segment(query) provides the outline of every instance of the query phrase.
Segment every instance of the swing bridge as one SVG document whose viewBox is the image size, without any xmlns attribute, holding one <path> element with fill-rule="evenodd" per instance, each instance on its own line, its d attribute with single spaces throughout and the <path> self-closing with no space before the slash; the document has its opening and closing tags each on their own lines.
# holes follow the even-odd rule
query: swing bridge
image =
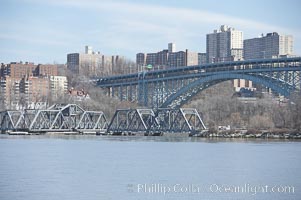
<svg viewBox="0 0 301 200">
<path fill-rule="evenodd" d="M 56 104 L 46 109 L 7 110 L 0 112 L 0 129 L 3 134 L 7 132 L 12 134 L 20 132 L 34 133 L 37 134 L 49 132 L 61 132 L 66 133 L 75 132 L 84 134 L 86 133 L 119 134 L 127 135 L 139 133 L 142 133 L 146 135 L 154 135 L 160 133 L 187 133 L 191 134 L 200 132 L 206 128 L 199 114 L 196 109 L 187 108 L 175 109 L 168 108 L 155 110 L 151 109 L 117 109 L 110 122 L 102 111 L 87 111 L 75 104 L 70 104 L 64 105 L 60 104 Z"/>
</svg>

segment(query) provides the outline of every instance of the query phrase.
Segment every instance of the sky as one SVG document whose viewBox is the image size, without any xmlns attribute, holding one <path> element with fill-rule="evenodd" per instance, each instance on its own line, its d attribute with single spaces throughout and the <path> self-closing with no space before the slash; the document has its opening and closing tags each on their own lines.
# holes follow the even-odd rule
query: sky
<svg viewBox="0 0 301 200">
<path fill-rule="evenodd" d="M 300 13 L 301 1 L 297 0 L 191 0 L 174 1 L 152 0 L 50 0 L 0 0 L 0 63 L 6 63 L 24 61 L 39 63 L 66 63 L 68 53 L 84 52 L 84 46 L 88 45 L 92 46 L 94 51 L 99 51 L 105 55 L 121 55 L 134 61 L 137 53 L 142 52 L 157 52 L 167 48 L 168 42 L 175 42 L 177 51 L 188 49 L 195 52 L 206 52 L 206 34 L 211 33 L 215 29 L 219 29 L 220 25 L 225 24 L 242 31 L 245 39 L 254 38 L 270 32 L 277 32 L 281 34 L 292 35 L 294 39 L 294 51 L 295 55 L 301 55 L 301 26 Z"/>
</svg>

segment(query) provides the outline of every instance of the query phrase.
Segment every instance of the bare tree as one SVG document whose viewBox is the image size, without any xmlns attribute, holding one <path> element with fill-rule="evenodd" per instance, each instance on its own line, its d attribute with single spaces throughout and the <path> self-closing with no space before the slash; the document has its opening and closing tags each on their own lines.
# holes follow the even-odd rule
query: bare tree
<svg viewBox="0 0 301 200">
<path fill-rule="evenodd" d="M 265 115 L 261 116 L 262 115 L 255 115 L 250 118 L 249 128 L 263 129 L 267 129 L 274 128 L 274 124 L 272 120 L 269 116 Z"/>
<path fill-rule="evenodd" d="M 229 124 L 233 127 L 240 128 L 238 127 L 261 128 L 274 128 L 272 127 L 282 128 L 301 129 L 301 93 L 292 95 L 290 98 L 291 100 L 286 104 L 278 105 L 273 98 L 264 98 L 262 97 L 253 102 L 245 103 L 232 96 L 234 92 L 232 84 L 228 82 L 225 82 L 207 89 L 196 96 L 194 98 L 186 107 L 193 107 L 197 108 L 199 112 L 203 113 L 204 120 L 208 123 L 213 121 L 218 125 L 224 125 Z"/>
<path fill-rule="evenodd" d="M 291 96 L 291 101 L 289 101 L 289 109 L 288 109 L 291 116 L 290 119 L 289 124 L 290 122 L 291 127 L 300 131 L 301 129 L 301 92 L 297 93 L 296 93 Z"/>
</svg>

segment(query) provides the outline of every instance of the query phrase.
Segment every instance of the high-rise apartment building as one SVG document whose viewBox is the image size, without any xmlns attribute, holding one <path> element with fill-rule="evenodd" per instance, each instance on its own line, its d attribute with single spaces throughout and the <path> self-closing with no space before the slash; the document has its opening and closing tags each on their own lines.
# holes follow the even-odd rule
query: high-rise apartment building
<svg viewBox="0 0 301 200">
<path fill-rule="evenodd" d="M 156 66 L 157 64 L 157 53 L 147 53 L 146 62 L 147 66 L 148 65 Z"/>
<path fill-rule="evenodd" d="M 196 52 L 192 52 L 187 49 L 186 50 L 185 54 L 186 58 L 186 61 L 185 66 L 189 66 L 198 65 L 198 53 Z"/>
<path fill-rule="evenodd" d="M 214 30 L 214 33 L 207 34 L 206 49 L 207 63 L 223 62 L 232 61 L 243 60 L 243 32 L 234 29 L 225 25 L 222 25 L 219 30 Z M 251 81 L 241 79 L 233 80 L 233 85 L 236 91 L 238 91 L 242 88 L 247 88 L 253 90 L 253 85 Z"/>
<path fill-rule="evenodd" d="M 68 84 L 67 77 L 65 76 L 50 76 L 50 86 L 51 94 L 52 98 L 57 99 L 61 97 L 65 94 L 67 93 L 68 88 Z"/>
<path fill-rule="evenodd" d="M 0 91 L 0 103 L 5 105 L 9 109 L 13 109 L 30 108 L 30 106 L 34 105 L 38 102 L 42 102 L 46 104 L 51 94 L 56 95 L 62 92 L 62 88 L 53 89 L 50 95 L 50 77 L 57 77 L 58 73 L 58 66 L 54 65 L 46 64 L 47 65 L 41 64 L 36 65 L 33 63 L 26 62 L 24 63 L 20 62 L 20 63 L 13 62 L 8 64 L 1 64 Z M 64 76 L 61 78 L 66 80 L 68 79 Z M 67 82 L 64 89 L 67 90 Z"/>
<path fill-rule="evenodd" d="M 176 52 L 170 53 L 169 54 L 168 62 L 167 63 L 168 67 L 172 68 L 174 67 L 187 66 L 186 63 L 186 55 L 185 51 L 180 51 Z"/>
<path fill-rule="evenodd" d="M 98 52 L 92 52 L 92 47 L 86 45 L 85 49 L 85 53 L 72 53 L 67 55 L 67 68 L 73 72 L 77 74 L 88 75 L 88 76 L 99 75 L 96 73 L 106 73 L 104 69 L 102 68 L 103 66 L 103 55 L 102 55 Z"/>
<path fill-rule="evenodd" d="M 176 52 L 176 44 L 174 43 L 169 43 L 168 46 L 168 53 L 171 53 Z"/>
<path fill-rule="evenodd" d="M 244 58 L 245 60 L 256 59 L 266 59 L 270 58 L 287 57 L 293 56 L 293 37 L 289 35 L 281 35 L 276 32 L 272 32 L 274 33 L 267 33 L 264 37 L 263 33 L 260 37 L 249 39 L 244 40 Z M 254 86 L 259 90 L 271 90 L 266 88 L 262 88 L 262 86 L 256 85 Z"/>
<path fill-rule="evenodd" d="M 0 80 L 3 76 L 4 77 L 8 74 L 5 74 L 6 71 L 5 70 L 7 67 L 7 65 L 3 63 L 1 63 L 0 70 Z"/>
<path fill-rule="evenodd" d="M 117 68 L 119 61 L 120 63 L 123 58 L 124 57 L 116 56 L 109 56 L 100 54 L 100 52 L 93 52 L 91 46 L 86 46 L 85 49 L 85 53 L 72 53 L 67 55 L 67 68 L 73 72 L 77 74 L 81 74 L 89 76 L 98 76 L 111 75 L 115 73 L 117 71 L 121 71 Z"/>
<path fill-rule="evenodd" d="M 201 65 L 207 63 L 207 54 L 205 53 L 198 53 L 198 65 Z"/>
<path fill-rule="evenodd" d="M 4 74 L 13 78 L 21 78 L 25 76 L 32 76 L 36 74 L 36 68 L 37 66 L 32 63 L 27 62 L 23 63 L 21 62 L 19 63 L 15 62 L 11 62 L 9 65 L 8 63 L 4 69 Z"/>
<path fill-rule="evenodd" d="M 139 53 L 137 54 L 136 55 L 136 64 L 138 67 L 142 66 L 146 64 L 146 60 L 147 54 L 145 53 Z"/>
<path fill-rule="evenodd" d="M 49 78 L 45 77 L 36 77 L 30 76 L 32 77 L 23 77 L 21 81 L 20 82 L 20 94 L 23 94 L 24 96 L 24 102 L 20 102 L 29 105 L 33 102 L 46 102 L 48 99 L 50 95 L 50 82 Z"/>
<path fill-rule="evenodd" d="M 90 46 L 85 46 L 85 54 L 93 54 L 93 48 Z"/>
<path fill-rule="evenodd" d="M 9 76 L 13 78 L 22 78 L 25 76 L 54 76 L 58 75 L 58 67 L 57 65 L 47 64 L 46 65 L 42 64 L 35 65 L 34 63 L 26 62 L 25 63 L 21 62 L 20 63 L 14 62 L 12 62 L 6 65 L 4 64 L 1 65 L 1 77 L 4 78 L 5 76 Z"/>
<path fill-rule="evenodd" d="M 219 30 L 214 30 L 214 32 L 206 35 L 206 47 L 207 61 L 208 63 L 217 62 L 231 61 L 236 60 L 241 60 L 243 57 L 243 35 L 242 31 L 239 31 L 225 25 L 222 25 Z"/>
<path fill-rule="evenodd" d="M 157 53 L 157 63 L 155 64 L 162 66 L 164 66 L 168 61 L 168 55 L 173 52 L 176 52 L 172 50 L 174 50 L 174 48 L 171 48 L 171 51 L 167 50 L 166 49 L 161 51 Z"/>
<path fill-rule="evenodd" d="M 175 67 L 186 66 L 197 65 L 198 63 L 198 53 L 189 51 L 190 50 L 180 51 L 176 52 L 174 43 L 169 43 L 168 45 L 168 49 L 165 49 L 156 53 L 137 53 L 136 56 L 136 62 L 138 69 L 142 70 L 143 66 L 150 65 L 152 65 L 154 69 L 161 69 L 169 67 Z"/>
<path fill-rule="evenodd" d="M 39 76 L 57 76 L 58 74 L 58 67 L 57 65 L 47 64 L 41 64 L 37 65 L 36 71 L 36 75 Z"/>
<path fill-rule="evenodd" d="M 5 78 L 1 78 L 0 81 L 0 98 L 3 104 L 6 105 L 7 109 L 13 109 L 16 104 L 20 101 L 20 86 L 21 78 L 14 78 L 7 76 Z"/>
<path fill-rule="evenodd" d="M 272 58 L 282 56 L 288 56 L 293 55 L 293 37 L 289 35 L 280 35 L 276 32 L 272 32 L 274 33 L 269 33 L 265 35 L 267 36 L 261 35 L 260 37 L 256 38 L 248 39 L 244 40 L 244 59 L 246 60 L 253 59 L 257 59 Z"/>
</svg>

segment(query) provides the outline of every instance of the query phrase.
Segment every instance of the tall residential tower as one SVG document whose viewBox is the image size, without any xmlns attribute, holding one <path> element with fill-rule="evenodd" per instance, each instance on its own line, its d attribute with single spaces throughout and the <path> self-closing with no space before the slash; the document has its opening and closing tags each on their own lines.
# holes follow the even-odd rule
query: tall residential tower
<svg viewBox="0 0 301 200">
<path fill-rule="evenodd" d="M 120 70 L 117 65 L 125 58 L 122 57 L 117 55 L 115 56 L 109 56 L 100 54 L 100 52 L 93 52 L 92 47 L 90 46 L 86 46 L 85 49 L 85 53 L 72 53 L 67 55 L 67 68 L 73 72 L 77 74 L 81 74 L 89 76 L 97 76 L 112 75 L 118 73 L 119 73 Z"/>
<path fill-rule="evenodd" d="M 253 59 L 257 59 L 272 58 L 282 56 L 288 56 L 293 55 L 293 37 L 289 35 L 280 35 L 276 32 L 272 32 L 274 33 L 268 33 L 265 37 L 262 33 L 261 37 L 249 39 L 244 40 L 244 59 L 246 60 Z"/>
<path fill-rule="evenodd" d="M 168 49 L 163 49 L 163 50 L 156 53 L 137 53 L 136 56 L 136 63 L 139 70 L 144 70 L 144 66 L 148 65 L 152 65 L 152 66 L 154 70 L 161 69 L 177 67 L 188 66 L 197 65 L 198 63 L 198 53 L 194 52 L 192 52 L 187 49 L 184 51 L 180 51 L 176 52 L 176 46 L 173 42 L 168 44 Z"/>
<path fill-rule="evenodd" d="M 207 59 L 207 63 L 220 62 L 237 60 L 241 60 L 243 57 L 243 35 L 242 31 L 235 30 L 234 28 L 229 27 L 226 25 L 222 25 L 219 30 L 214 30 L 214 32 L 206 35 L 206 47 Z"/>
</svg>

